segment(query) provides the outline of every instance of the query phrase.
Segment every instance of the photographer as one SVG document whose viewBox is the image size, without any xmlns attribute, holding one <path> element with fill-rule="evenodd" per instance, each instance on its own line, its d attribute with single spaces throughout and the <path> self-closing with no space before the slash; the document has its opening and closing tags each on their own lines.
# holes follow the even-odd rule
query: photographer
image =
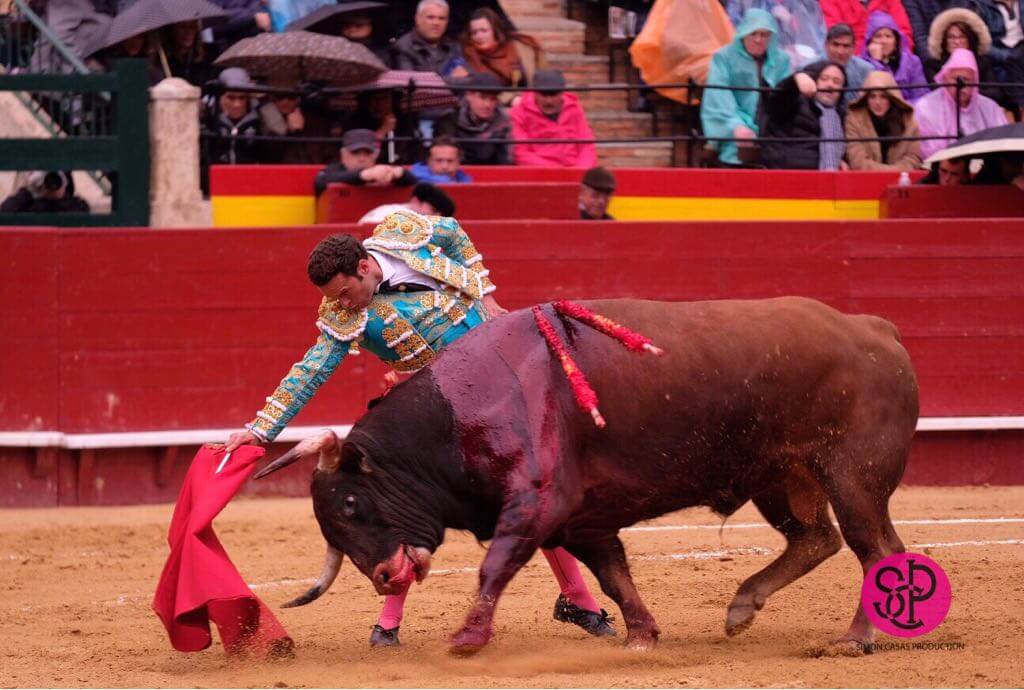
<svg viewBox="0 0 1024 690">
<path fill-rule="evenodd" d="M 4 200 L 0 206 L 0 212 L 11 213 L 65 213 L 69 212 L 90 213 L 90 208 L 86 202 L 69 191 L 69 175 L 62 171 L 37 171 L 30 174 L 26 185 Z"/>
</svg>

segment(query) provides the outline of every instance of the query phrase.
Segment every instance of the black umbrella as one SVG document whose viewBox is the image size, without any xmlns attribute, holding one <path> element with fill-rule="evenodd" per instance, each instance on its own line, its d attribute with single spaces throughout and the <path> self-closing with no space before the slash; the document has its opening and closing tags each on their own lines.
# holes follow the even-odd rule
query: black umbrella
<svg viewBox="0 0 1024 690">
<path fill-rule="evenodd" d="M 115 45 L 127 39 L 150 31 L 181 22 L 214 19 L 224 17 L 227 12 L 206 0 L 138 0 L 112 19 L 105 34 L 87 48 L 86 57 L 104 48 Z"/>
<path fill-rule="evenodd" d="M 934 154 L 924 162 L 926 166 L 939 161 L 965 157 L 979 157 L 986 154 L 1009 152 L 1024 152 L 1024 122 L 985 129 L 961 138 L 953 145 Z"/>
<path fill-rule="evenodd" d="M 292 22 L 285 27 L 284 31 L 294 31 L 301 30 L 336 36 L 340 35 L 343 24 L 354 15 L 361 15 L 374 14 L 387 7 L 386 3 L 363 1 L 324 6 Z"/>
<path fill-rule="evenodd" d="M 386 66 L 366 47 L 342 38 L 303 31 L 290 31 L 281 33 L 265 33 L 239 41 L 222 54 L 214 63 L 222 67 L 237 66 L 274 84 L 295 84 L 301 82 L 319 81 L 337 85 L 351 85 L 371 81 L 386 70 Z"/>
</svg>

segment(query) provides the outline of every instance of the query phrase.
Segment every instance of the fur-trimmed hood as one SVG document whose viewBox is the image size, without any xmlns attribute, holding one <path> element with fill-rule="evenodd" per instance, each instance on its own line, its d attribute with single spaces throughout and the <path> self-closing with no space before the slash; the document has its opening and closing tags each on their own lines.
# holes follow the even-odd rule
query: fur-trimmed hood
<svg viewBox="0 0 1024 690">
<path fill-rule="evenodd" d="M 930 25 L 927 48 L 930 56 L 936 59 L 943 59 L 943 38 L 948 28 L 955 23 L 963 23 L 977 36 L 978 50 L 978 55 L 985 55 L 991 47 L 992 41 L 991 35 L 983 19 L 977 13 L 965 8 L 952 8 L 943 11 L 937 15 Z"/>
</svg>

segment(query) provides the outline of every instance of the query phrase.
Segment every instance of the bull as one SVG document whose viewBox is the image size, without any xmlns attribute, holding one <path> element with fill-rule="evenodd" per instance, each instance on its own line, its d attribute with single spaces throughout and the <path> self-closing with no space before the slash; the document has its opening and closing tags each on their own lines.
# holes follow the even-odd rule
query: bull
<svg viewBox="0 0 1024 690">
<path fill-rule="evenodd" d="M 329 549 L 324 569 L 315 586 L 293 603 L 309 603 L 330 586 L 346 554 L 381 594 L 396 593 L 425 576 L 447 529 L 465 530 L 491 543 L 479 571 L 479 591 L 464 624 L 451 639 L 452 652 L 470 653 L 488 644 L 498 599 L 509 581 L 540 547 L 564 547 L 592 571 L 606 595 L 618 605 L 628 632 L 627 647 L 652 649 L 661 631 L 636 590 L 618 532 L 624 527 L 686 507 L 705 506 L 727 517 L 750 500 L 788 543 L 780 557 L 742 583 L 727 609 L 725 631 L 732 636 L 747 629 L 770 595 L 813 569 L 840 549 L 842 541 L 828 514 L 832 505 L 842 535 L 866 571 L 881 558 L 905 549 L 889 517 L 888 500 L 902 478 L 919 411 L 916 377 L 895 326 L 876 316 L 843 314 L 815 300 L 789 297 L 767 300 L 672 303 L 632 300 L 584 301 L 585 306 L 647 335 L 667 352 L 660 358 L 629 353 L 608 337 L 543 307 L 597 392 L 607 425 L 602 429 L 577 408 L 561 368 L 538 333 L 529 310 L 515 312 L 484 325 L 449 347 L 432 365 L 397 387 L 359 420 L 343 443 L 328 432 L 300 444 L 258 474 L 263 476 L 314 452 L 321 456 L 310 484 L 315 514 Z M 869 649 L 876 631 L 859 605 L 848 631 L 833 643 L 846 652 Z"/>
</svg>

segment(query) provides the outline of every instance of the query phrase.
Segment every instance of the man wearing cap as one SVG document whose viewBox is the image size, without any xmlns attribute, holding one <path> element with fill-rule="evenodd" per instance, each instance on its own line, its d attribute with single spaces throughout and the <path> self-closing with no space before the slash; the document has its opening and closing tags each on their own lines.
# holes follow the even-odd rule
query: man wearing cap
<svg viewBox="0 0 1024 690">
<path fill-rule="evenodd" d="M 399 373 L 410 374 L 429 364 L 440 351 L 479 325 L 506 312 L 491 294 L 496 290 L 480 254 L 454 217 L 424 216 L 407 209 L 390 215 L 374 229 L 373 236 L 362 242 L 350 235 L 330 235 L 314 248 L 307 265 L 307 274 L 323 295 L 316 322 L 318 340 L 292 368 L 244 431 L 233 433 L 225 446 L 229 451 L 243 445 L 272 442 L 347 357 L 365 348 Z M 564 549 L 544 550 L 562 590 L 554 609 L 555 620 L 572 623 L 597 636 L 615 634 L 606 615 L 590 592 L 575 560 Z M 369 640 L 374 647 L 399 645 L 398 632 L 407 593 L 389 596 Z"/>
<path fill-rule="evenodd" d="M 415 184 L 416 178 L 402 167 L 375 163 L 379 152 L 379 146 L 374 132 L 367 129 L 355 129 L 347 131 L 343 136 L 339 162 L 331 163 L 318 173 L 314 181 L 315 192 L 318 198 L 330 183 L 343 183 L 351 185 L 398 186 L 409 186 Z"/>
<path fill-rule="evenodd" d="M 255 137 L 264 134 L 260 118 L 253 106 L 254 100 L 253 83 L 246 70 L 236 67 L 223 69 L 217 80 L 217 85 L 221 93 L 218 97 L 212 110 L 201 122 L 203 189 L 209 188 L 207 178 L 209 166 L 215 164 L 228 165 L 261 163 L 265 152 L 264 147 Z"/>
<path fill-rule="evenodd" d="M 433 184 L 428 182 L 419 182 L 413 187 L 411 199 L 402 204 L 384 204 L 369 211 L 359 219 L 358 223 L 380 223 L 390 215 L 407 209 L 426 216 L 436 216 L 453 217 L 455 213 L 455 204 L 449 195 Z"/>
<path fill-rule="evenodd" d="M 578 98 L 575 94 L 565 93 L 566 81 L 560 70 L 545 69 L 536 71 L 532 86 L 534 90 L 524 94 L 510 112 L 513 126 L 513 135 L 516 140 L 559 139 L 571 139 L 592 140 L 594 136 Z M 594 143 L 516 143 L 514 147 L 515 165 L 555 167 L 579 167 L 590 168 L 597 164 L 596 149 Z"/>
<path fill-rule="evenodd" d="M 507 113 L 499 101 L 502 85 L 495 75 L 490 73 L 475 72 L 457 84 L 466 89 L 458 109 L 436 123 L 435 135 L 445 135 L 460 139 L 471 139 L 475 141 L 461 143 L 464 165 L 511 165 L 510 145 L 499 141 L 511 139 L 512 125 Z"/>
<path fill-rule="evenodd" d="M 579 201 L 580 219 L 585 220 L 615 220 L 612 216 L 606 212 L 616 188 L 616 180 L 613 174 L 604 167 L 596 166 L 586 171 L 581 182 Z"/>
</svg>

